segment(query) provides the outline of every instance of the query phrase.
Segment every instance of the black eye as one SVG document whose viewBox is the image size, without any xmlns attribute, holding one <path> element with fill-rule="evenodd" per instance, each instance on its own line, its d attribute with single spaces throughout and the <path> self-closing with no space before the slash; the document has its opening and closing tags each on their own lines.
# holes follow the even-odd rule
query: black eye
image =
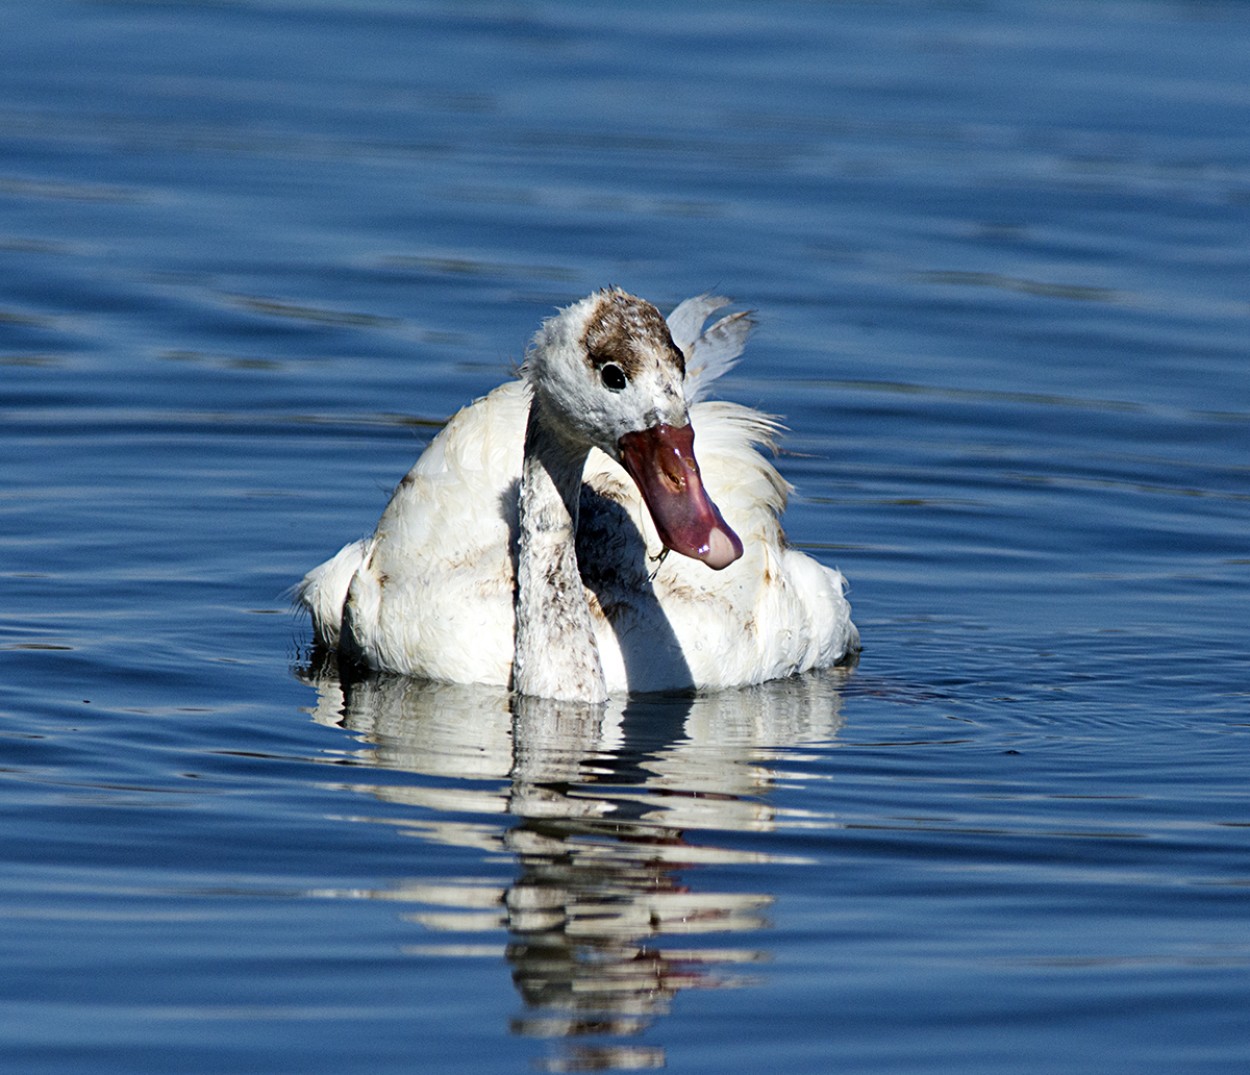
<svg viewBox="0 0 1250 1075">
<path fill-rule="evenodd" d="M 605 387 L 614 392 L 618 392 L 624 389 L 628 382 L 625 374 L 621 367 L 613 363 L 608 363 L 601 368 L 601 380 Z"/>
</svg>

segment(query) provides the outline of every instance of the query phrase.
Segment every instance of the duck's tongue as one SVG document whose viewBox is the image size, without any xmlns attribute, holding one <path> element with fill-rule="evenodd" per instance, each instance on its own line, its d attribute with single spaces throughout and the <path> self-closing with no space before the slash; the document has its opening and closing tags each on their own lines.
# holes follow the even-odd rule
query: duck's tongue
<svg viewBox="0 0 1250 1075">
<path fill-rule="evenodd" d="M 617 441 L 621 462 L 639 487 L 663 544 L 669 549 L 702 561 L 715 569 L 723 569 L 743 555 L 743 543 L 724 521 L 718 509 L 705 492 L 693 450 L 694 433 L 692 426 L 674 427 L 661 424 L 652 428 L 626 434 Z"/>
</svg>

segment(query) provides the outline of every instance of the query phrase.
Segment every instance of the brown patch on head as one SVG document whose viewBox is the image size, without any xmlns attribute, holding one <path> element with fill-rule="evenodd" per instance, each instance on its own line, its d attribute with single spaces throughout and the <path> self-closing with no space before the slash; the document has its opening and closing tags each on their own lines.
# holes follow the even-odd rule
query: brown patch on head
<svg viewBox="0 0 1250 1075">
<path fill-rule="evenodd" d="M 685 373 L 685 355 L 674 343 L 664 318 L 652 304 L 614 287 L 600 292 L 595 310 L 588 322 L 582 339 L 588 363 L 596 372 L 609 363 L 617 364 L 631 380 L 640 370 L 649 353 L 658 352 L 669 357 L 684 379 Z"/>
</svg>

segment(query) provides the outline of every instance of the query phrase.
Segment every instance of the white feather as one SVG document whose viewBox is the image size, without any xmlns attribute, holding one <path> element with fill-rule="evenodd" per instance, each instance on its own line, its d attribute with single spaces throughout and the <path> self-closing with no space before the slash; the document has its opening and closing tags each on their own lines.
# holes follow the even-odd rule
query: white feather
<svg viewBox="0 0 1250 1075">
<path fill-rule="evenodd" d="M 667 322 L 674 341 L 686 357 L 687 372 L 685 390 L 688 401 L 694 402 L 704 398 L 712 382 L 735 366 L 755 325 L 748 310 L 723 317 L 705 330 L 703 326 L 710 315 L 730 304 L 731 300 L 706 293 L 683 301 L 668 315 Z"/>
</svg>

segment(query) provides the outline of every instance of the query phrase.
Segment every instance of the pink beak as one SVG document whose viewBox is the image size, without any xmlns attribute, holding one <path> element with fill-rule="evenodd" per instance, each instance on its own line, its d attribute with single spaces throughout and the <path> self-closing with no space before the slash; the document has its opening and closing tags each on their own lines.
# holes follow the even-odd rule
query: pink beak
<svg viewBox="0 0 1250 1075">
<path fill-rule="evenodd" d="M 693 448 L 694 433 L 692 426 L 675 427 L 661 424 L 649 429 L 628 433 L 617 442 L 621 461 L 639 488 L 663 543 L 668 549 L 702 561 L 714 569 L 723 569 L 743 555 L 743 545 L 738 536 L 727 526 L 718 509 L 705 492 Z"/>
</svg>

